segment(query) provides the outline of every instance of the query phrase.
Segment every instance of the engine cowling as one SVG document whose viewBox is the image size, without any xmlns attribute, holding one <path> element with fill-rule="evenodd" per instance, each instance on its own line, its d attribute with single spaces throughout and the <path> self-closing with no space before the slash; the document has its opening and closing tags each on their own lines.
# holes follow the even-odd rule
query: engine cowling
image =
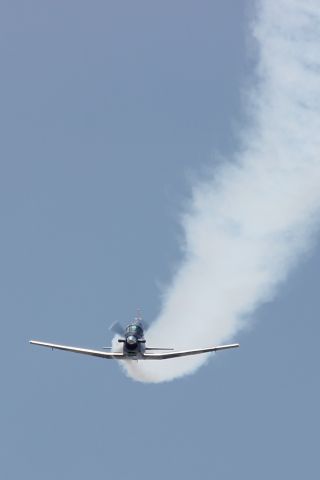
<svg viewBox="0 0 320 480">
<path fill-rule="evenodd" d="M 126 338 L 126 346 L 128 350 L 135 350 L 137 348 L 138 342 L 137 337 L 134 335 L 128 335 Z"/>
</svg>

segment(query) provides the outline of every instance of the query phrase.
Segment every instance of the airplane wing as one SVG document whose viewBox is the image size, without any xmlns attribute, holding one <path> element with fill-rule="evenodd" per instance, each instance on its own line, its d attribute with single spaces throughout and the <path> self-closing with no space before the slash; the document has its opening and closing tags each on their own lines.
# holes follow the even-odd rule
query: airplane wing
<svg viewBox="0 0 320 480">
<path fill-rule="evenodd" d="M 45 347 L 51 348 L 52 350 L 55 349 L 73 352 L 102 358 L 109 359 L 123 359 L 124 357 L 123 353 L 119 352 L 108 352 L 96 350 L 87 349 L 75 347 L 48 343 L 32 340 L 28 343 L 35 345 L 39 345 Z"/>
<path fill-rule="evenodd" d="M 153 353 L 146 353 L 143 355 L 143 359 L 148 360 L 155 360 L 170 359 L 180 357 L 200 354 L 222 350 L 227 349 L 236 348 L 240 346 L 239 344 L 230 344 L 228 345 L 218 346 L 201 349 L 188 350 L 180 351 L 176 351 L 168 353 L 159 353 L 161 354 Z"/>
</svg>

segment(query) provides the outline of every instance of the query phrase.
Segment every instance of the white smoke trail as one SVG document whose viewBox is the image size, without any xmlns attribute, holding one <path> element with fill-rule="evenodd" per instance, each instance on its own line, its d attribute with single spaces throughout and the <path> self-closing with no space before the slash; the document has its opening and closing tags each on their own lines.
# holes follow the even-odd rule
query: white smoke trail
<svg viewBox="0 0 320 480">
<path fill-rule="evenodd" d="M 185 243 L 185 259 L 166 294 L 162 312 L 148 332 L 148 343 L 157 346 L 172 346 L 180 349 L 203 347 L 229 341 L 235 338 L 235 334 L 247 324 L 250 315 L 258 305 L 270 299 L 275 294 L 275 288 L 285 277 L 299 255 L 308 249 L 319 219 L 320 199 L 320 0 L 264 0 L 257 5 L 257 16 L 254 26 L 254 37 L 258 43 L 259 55 L 257 70 L 258 85 L 250 96 L 251 125 L 244 134 L 242 151 L 236 155 L 232 163 L 226 163 L 213 173 L 210 179 L 194 188 L 191 207 L 184 219 Z M 209 358 L 204 355 L 168 361 L 124 363 L 128 373 L 133 379 L 149 382 L 167 381 L 193 372 Z"/>
</svg>

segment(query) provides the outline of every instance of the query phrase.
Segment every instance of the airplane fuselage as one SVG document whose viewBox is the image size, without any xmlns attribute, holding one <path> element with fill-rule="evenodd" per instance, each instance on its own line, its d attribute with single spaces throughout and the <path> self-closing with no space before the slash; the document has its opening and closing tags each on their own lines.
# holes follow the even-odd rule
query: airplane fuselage
<svg viewBox="0 0 320 480">
<path fill-rule="evenodd" d="M 135 358 L 138 359 L 142 357 L 145 351 L 145 345 L 146 341 L 144 337 L 144 331 L 141 322 L 135 321 L 126 327 L 124 335 L 124 338 L 118 339 L 118 343 L 123 343 L 123 354 L 133 359 Z"/>
</svg>

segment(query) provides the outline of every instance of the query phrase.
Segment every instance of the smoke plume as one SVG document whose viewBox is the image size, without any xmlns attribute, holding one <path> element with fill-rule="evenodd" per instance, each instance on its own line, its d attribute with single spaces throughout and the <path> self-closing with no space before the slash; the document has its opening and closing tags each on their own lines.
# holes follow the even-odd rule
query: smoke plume
<svg viewBox="0 0 320 480">
<path fill-rule="evenodd" d="M 273 297 L 276 287 L 283 281 L 302 253 L 309 249 L 319 220 L 320 200 L 320 8 L 318 0 L 265 0 L 257 3 L 255 20 L 252 25 L 252 41 L 259 47 L 254 85 L 248 97 L 248 125 L 242 134 L 242 146 L 234 156 L 212 172 L 209 179 L 194 186 L 189 209 L 183 220 L 185 242 L 182 247 L 185 253 L 184 259 L 165 295 L 161 314 L 148 331 L 148 343 L 153 346 L 171 346 L 177 349 L 199 348 L 237 340 L 236 334 L 245 327 L 256 308 Z M 127 373 L 134 379 L 147 382 L 159 382 L 171 380 L 193 372 L 206 362 L 208 356 L 203 355 L 167 361 L 123 362 Z"/>
</svg>

